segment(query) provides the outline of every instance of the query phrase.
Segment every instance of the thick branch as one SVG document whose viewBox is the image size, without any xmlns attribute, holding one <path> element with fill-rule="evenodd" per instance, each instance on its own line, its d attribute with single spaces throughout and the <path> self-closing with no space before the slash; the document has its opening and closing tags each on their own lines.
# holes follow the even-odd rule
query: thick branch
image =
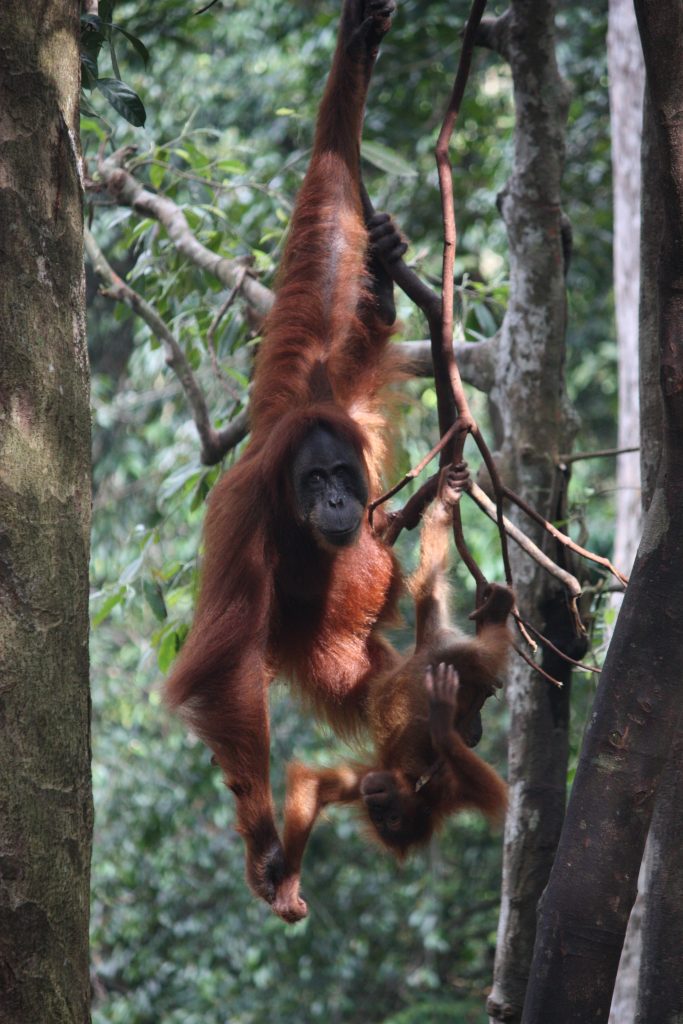
<svg viewBox="0 0 683 1024">
<path fill-rule="evenodd" d="M 213 275 L 231 290 L 240 283 L 244 270 L 243 265 L 220 256 L 203 245 L 194 235 L 181 208 L 171 200 L 160 194 L 156 194 L 144 188 L 121 164 L 129 151 L 121 149 L 110 158 L 99 162 L 98 168 L 99 174 L 110 195 L 117 204 L 130 207 L 140 214 L 157 220 L 166 230 L 171 240 L 180 253 L 202 269 Z M 272 307 L 274 293 L 248 274 L 241 283 L 243 293 L 251 306 L 259 315 L 264 316 Z"/>
<path fill-rule="evenodd" d="M 509 35 L 511 20 L 511 13 L 509 9 L 498 17 L 483 19 L 477 30 L 475 42 L 477 46 L 494 51 L 500 55 L 504 60 L 509 61 Z"/>
<path fill-rule="evenodd" d="M 478 391 L 487 393 L 493 384 L 498 345 L 497 336 L 478 342 L 455 342 L 454 352 L 463 380 Z M 415 375 L 419 377 L 431 377 L 434 373 L 430 340 L 397 343 L 400 350 Z"/>
<path fill-rule="evenodd" d="M 87 226 L 84 233 L 86 251 L 97 274 L 106 287 L 105 294 L 114 299 L 123 302 L 144 320 L 166 349 L 166 362 L 176 375 L 186 396 L 201 442 L 201 460 L 204 464 L 211 465 L 217 462 L 247 434 L 247 416 L 244 410 L 225 428 L 219 432 L 213 428 L 203 393 L 178 341 L 153 307 L 120 278 L 109 264 Z"/>
</svg>

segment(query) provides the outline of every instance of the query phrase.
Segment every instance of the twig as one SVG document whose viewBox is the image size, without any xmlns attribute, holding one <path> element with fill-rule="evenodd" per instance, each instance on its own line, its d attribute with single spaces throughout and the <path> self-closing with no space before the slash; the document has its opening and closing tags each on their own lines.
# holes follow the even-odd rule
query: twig
<svg viewBox="0 0 683 1024">
<path fill-rule="evenodd" d="M 606 457 L 615 457 L 622 454 L 640 452 L 640 446 L 634 446 L 632 447 L 614 448 L 585 452 L 581 451 L 567 454 L 560 454 L 557 458 L 558 463 L 569 464 L 581 460 Z"/>
<path fill-rule="evenodd" d="M 504 512 L 503 504 L 504 488 L 493 457 L 476 423 L 471 432 L 484 461 L 489 475 L 496 499 L 496 521 L 501 542 L 501 552 L 503 560 L 506 583 L 512 587 L 512 573 L 505 531 L 503 524 Z"/>
<path fill-rule="evenodd" d="M 206 339 L 206 345 L 210 354 L 213 369 L 216 376 L 221 378 L 228 388 L 233 398 L 239 397 L 233 385 L 219 366 L 214 338 L 216 331 L 221 321 L 232 305 L 242 286 L 248 268 L 244 266 L 238 274 L 238 279 L 226 299 L 217 312 L 207 332 Z"/>
<path fill-rule="evenodd" d="M 552 676 L 548 673 L 539 665 L 524 651 L 514 643 L 513 645 L 514 649 L 519 656 L 537 672 L 548 681 L 559 689 L 563 689 L 563 683 Z"/>
<path fill-rule="evenodd" d="M 129 306 L 148 326 L 165 347 L 167 364 L 175 373 L 186 396 L 201 442 L 201 461 L 208 466 L 215 463 L 245 436 L 247 431 L 246 414 L 241 412 L 222 432 L 215 431 L 211 423 L 205 399 L 197 380 L 178 341 L 154 308 L 117 275 L 106 259 L 87 226 L 84 230 L 85 247 L 96 273 L 106 286 L 104 294 Z"/>
<path fill-rule="evenodd" d="M 443 378 L 438 371 L 439 364 L 447 376 L 459 417 L 468 423 L 468 431 L 474 424 L 456 362 L 453 356 L 454 265 L 456 248 L 456 230 L 451 163 L 449 155 L 449 144 L 462 100 L 470 68 L 476 32 L 486 5 L 486 0 L 474 0 L 465 29 L 461 54 L 449 103 L 437 141 L 435 152 L 442 204 L 444 243 L 442 278 L 441 323 L 441 345 L 435 348 L 435 375 L 440 384 Z"/>
<path fill-rule="evenodd" d="M 440 319 L 440 332 L 430 325 L 432 339 L 435 380 L 441 432 L 446 422 L 457 416 L 462 425 L 455 433 L 453 449 L 450 454 L 445 447 L 441 455 L 441 465 L 449 461 L 459 462 L 462 458 L 466 435 L 473 432 L 480 439 L 479 431 L 470 410 L 453 350 L 454 300 L 454 266 L 457 240 L 451 163 L 449 155 L 449 144 L 462 100 L 470 68 L 477 30 L 486 6 L 486 0 L 474 0 L 465 29 L 461 53 L 450 99 L 436 145 L 435 152 L 441 197 L 444 241 Z M 463 535 L 459 511 L 454 511 L 453 525 L 456 544 L 480 591 L 484 577 L 468 550 Z M 505 570 L 506 581 L 511 585 L 512 579 L 505 531 L 502 524 L 502 491 L 496 487 L 499 532 Z M 487 448 L 488 462 L 492 462 Z"/>
<path fill-rule="evenodd" d="M 454 540 L 458 553 L 475 581 L 476 587 L 476 604 L 479 605 L 483 599 L 483 591 L 486 586 L 487 582 L 486 578 L 468 548 L 465 541 L 463 532 L 460 507 L 459 502 L 454 505 L 452 515 Z"/>
<path fill-rule="evenodd" d="M 538 645 L 527 630 L 524 620 L 521 618 L 517 604 L 515 603 L 512 612 L 517 628 L 534 655 L 538 649 Z"/>
<path fill-rule="evenodd" d="M 446 446 L 457 432 L 464 429 L 462 421 L 456 420 L 445 434 L 422 460 L 413 468 L 408 471 L 400 481 L 369 504 L 368 509 L 370 526 L 372 527 L 374 510 L 394 496 L 412 480 L 416 478 L 433 459 L 436 455 L 443 451 Z"/>
<path fill-rule="evenodd" d="M 552 537 L 564 546 L 585 558 L 600 565 L 614 575 L 624 586 L 628 586 L 628 578 L 617 569 L 606 557 L 597 555 L 573 541 L 571 537 L 563 533 L 541 515 L 517 494 L 505 486 L 503 490 L 506 497 L 520 508 L 527 515 L 546 530 Z"/>
<path fill-rule="evenodd" d="M 425 507 L 435 498 L 438 488 L 440 474 L 436 473 L 425 482 L 415 493 L 401 510 L 388 514 L 388 525 L 383 533 L 383 539 L 390 547 L 394 544 L 403 529 L 411 530 L 417 527 Z"/>
<path fill-rule="evenodd" d="M 503 524 L 507 534 L 543 568 L 549 573 L 561 581 L 569 593 L 570 605 L 578 635 L 584 635 L 586 631 L 580 618 L 576 602 L 582 591 L 581 585 L 576 577 L 555 563 L 520 529 L 504 516 Z M 472 482 L 467 492 L 474 502 L 495 522 L 497 521 L 497 512 L 495 504 L 476 483 Z"/>
<path fill-rule="evenodd" d="M 571 657 L 559 648 L 548 638 L 528 622 L 524 621 L 518 613 L 513 610 L 513 615 L 518 625 L 522 625 L 536 636 L 542 645 L 548 648 L 568 663 L 577 667 L 584 671 L 591 673 L 600 674 L 602 670 L 595 666 L 588 665 Z"/>
</svg>

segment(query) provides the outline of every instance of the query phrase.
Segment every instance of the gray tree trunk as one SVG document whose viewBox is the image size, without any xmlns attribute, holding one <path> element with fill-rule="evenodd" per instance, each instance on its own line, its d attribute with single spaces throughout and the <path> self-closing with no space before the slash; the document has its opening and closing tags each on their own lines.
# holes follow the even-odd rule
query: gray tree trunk
<svg viewBox="0 0 683 1024">
<path fill-rule="evenodd" d="M 639 437 L 639 390 L 638 317 L 640 282 L 640 149 L 644 80 L 644 65 L 632 0 L 609 0 L 608 57 L 613 184 L 614 234 L 613 238 L 614 288 L 618 348 L 619 396 L 618 447 L 623 448 L 637 446 Z M 617 460 L 617 508 L 614 559 L 616 565 L 628 574 L 634 561 L 641 529 L 640 465 L 638 452 L 620 455 Z"/>
<path fill-rule="evenodd" d="M 499 462 L 509 485 L 551 520 L 560 514 L 565 482 L 556 465 L 558 452 L 570 451 L 575 425 L 564 391 L 564 370 L 566 315 L 565 275 L 560 198 L 567 97 L 555 60 L 555 0 L 513 0 L 505 16 L 485 26 L 485 41 L 504 54 L 512 69 L 516 115 L 513 170 L 499 201 L 510 244 L 511 296 L 501 335 L 496 382 L 490 397 L 497 412 L 501 439 Z M 567 664 L 544 654 L 543 667 L 568 685 L 560 692 L 513 655 L 506 693 L 510 709 L 509 760 L 510 803 L 505 830 L 502 899 L 492 991 L 487 1006 L 491 1021 L 520 1020 L 535 935 L 537 902 L 546 883 L 562 823 L 566 793 L 570 675 Z M 546 575 L 511 546 L 516 595 L 522 614 L 571 654 L 574 640 L 563 595 L 552 588 Z M 542 546 L 547 546 L 535 527 L 511 506 L 507 512 Z"/>
<path fill-rule="evenodd" d="M 41 5 L 40 11 L 20 0 L 4 0 L 0 6 L 0 1023 L 5 1024 L 82 1024 L 89 1019 L 88 914 L 91 827 L 87 575 L 90 509 L 88 365 L 85 339 L 82 246 L 82 193 L 78 147 L 79 39 L 78 5 L 67 0 Z"/>
<path fill-rule="evenodd" d="M 639 380 L 639 335 L 641 184 L 641 129 L 645 73 L 642 52 L 632 0 L 609 0 L 608 59 L 613 185 L 613 244 L 614 290 L 618 353 L 619 381 L 618 447 L 623 448 L 636 446 L 640 437 Z M 627 574 L 631 570 L 641 532 L 640 454 L 634 452 L 618 456 L 614 561 Z M 632 911 L 613 995 L 610 1024 L 625 1024 L 634 1019 L 640 949 L 642 902 L 640 893 Z M 622 602 L 622 595 L 613 595 L 612 607 L 618 612 Z M 644 872 L 639 883 L 639 892 L 646 883 Z"/>
</svg>

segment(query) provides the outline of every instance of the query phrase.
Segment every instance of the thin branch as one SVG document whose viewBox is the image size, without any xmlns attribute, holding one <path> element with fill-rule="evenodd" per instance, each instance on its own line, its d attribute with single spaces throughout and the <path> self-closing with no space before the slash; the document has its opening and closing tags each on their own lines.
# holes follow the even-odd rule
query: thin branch
<svg viewBox="0 0 683 1024">
<path fill-rule="evenodd" d="M 215 315 L 206 335 L 206 342 L 215 375 L 223 381 L 233 398 L 238 399 L 239 395 L 233 383 L 229 381 L 219 364 L 217 354 L 217 349 L 214 339 L 216 331 L 220 323 L 233 304 L 242 287 L 247 270 L 245 265 L 238 280 Z"/>
<path fill-rule="evenodd" d="M 524 620 L 521 617 L 518 606 L 515 602 L 512 612 L 517 628 L 534 655 L 538 649 L 538 645 L 527 630 Z"/>
<path fill-rule="evenodd" d="M 216 431 L 212 426 L 205 398 L 197 380 L 178 341 L 154 308 L 117 275 L 106 259 L 87 226 L 84 231 L 85 248 L 98 277 L 106 286 L 103 293 L 117 301 L 123 302 L 143 320 L 165 347 L 167 365 L 173 370 L 181 385 L 187 399 L 201 442 L 201 461 L 208 465 L 215 464 L 247 434 L 246 413 L 241 413 L 221 432 Z"/>
<path fill-rule="evenodd" d="M 476 588 L 476 603 L 478 607 L 482 601 L 485 588 L 487 584 L 486 578 L 469 550 L 464 538 L 460 506 L 459 502 L 453 506 L 453 531 L 456 548 L 460 557 L 469 571 L 475 582 Z"/>
<path fill-rule="evenodd" d="M 557 459 L 559 464 L 569 464 L 577 461 L 596 458 L 609 457 L 615 457 L 622 454 L 640 452 L 640 446 L 605 449 L 588 452 L 579 451 L 574 453 L 564 454 L 560 454 Z"/>
<path fill-rule="evenodd" d="M 544 678 L 559 689 L 563 689 L 563 684 L 548 673 L 529 656 L 528 654 L 515 644 L 513 644 L 514 649 L 519 656 L 531 667 Z"/>
<path fill-rule="evenodd" d="M 439 395 L 439 390 L 443 390 L 443 375 L 437 371 L 437 366 L 442 369 L 450 382 L 451 394 L 460 418 L 469 423 L 469 430 L 474 424 L 453 352 L 454 265 L 456 248 L 456 230 L 452 175 L 452 167 L 449 155 L 449 144 L 462 100 L 471 64 L 476 32 L 486 5 L 486 0 L 474 0 L 465 29 L 460 59 L 449 103 L 437 141 L 435 153 L 442 204 L 444 243 L 442 278 L 441 323 L 441 343 L 434 353 L 436 378 L 440 385 L 437 389 L 439 399 L 450 405 L 445 396 Z"/>
<path fill-rule="evenodd" d="M 372 526 L 373 515 L 374 511 L 406 486 L 409 482 L 417 477 L 423 470 L 446 446 L 456 434 L 464 429 L 462 421 L 457 420 L 446 433 L 420 462 L 413 468 L 408 471 L 400 481 L 369 504 L 368 509 L 370 525 Z"/>
<path fill-rule="evenodd" d="M 578 544 L 542 516 L 517 494 L 505 486 L 503 490 L 506 497 L 521 508 L 523 512 L 541 526 L 557 541 L 577 554 L 603 567 L 615 576 L 624 586 L 628 586 L 628 578 L 623 574 L 605 557 L 596 554 Z"/>
<path fill-rule="evenodd" d="M 518 624 L 523 626 L 537 637 L 541 644 L 551 650 L 557 655 L 568 663 L 577 667 L 586 672 L 600 674 L 602 670 L 596 666 L 592 666 L 574 659 L 559 648 L 543 634 L 527 621 L 523 620 L 519 614 L 513 611 L 514 617 Z"/>
<path fill-rule="evenodd" d="M 560 580 L 566 588 L 569 594 L 571 608 L 578 634 L 583 635 L 586 631 L 580 618 L 576 602 L 582 591 L 581 585 L 576 577 L 555 563 L 520 529 L 504 516 L 503 525 L 507 534 L 543 568 L 551 575 Z M 489 517 L 492 521 L 497 522 L 497 510 L 495 504 L 476 483 L 472 482 L 467 492 L 472 499 Z"/>
<path fill-rule="evenodd" d="M 478 429 L 471 413 L 456 360 L 453 353 L 454 299 L 454 267 L 457 239 L 451 163 L 449 153 L 449 146 L 468 78 L 477 31 L 486 6 L 486 0 L 474 0 L 465 29 L 460 57 L 449 103 L 437 141 L 435 152 L 441 197 L 444 241 L 440 319 L 440 333 L 435 329 L 431 329 L 435 378 L 441 433 L 447 421 L 457 417 L 462 423 L 461 430 L 455 435 L 453 450 L 449 454 L 445 448 L 441 456 L 442 466 L 450 459 L 455 463 L 461 461 L 467 432 L 473 432 L 480 438 Z M 453 521 L 456 546 L 475 579 L 478 592 L 483 584 L 483 575 L 467 549 L 458 512 Z M 497 487 L 498 524 L 506 581 L 510 585 L 512 581 L 506 535 L 502 523 L 503 512 L 502 491 Z M 493 461 L 486 447 L 487 464 Z M 477 442 L 482 449 L 483 440 Z"/>
<path fill-rule="evenodd" d="M 433 501 L 438 490 L 440 473 L 437 472 L 420 487 L 401 510 L 389 513 L 388 518 L 388 524 L 382 535 L 383 539 L 387 545 L 392 546 L 396 541 L 403 529 L 411 530 L 417 527 L 425 507 Z"/>
</svg>

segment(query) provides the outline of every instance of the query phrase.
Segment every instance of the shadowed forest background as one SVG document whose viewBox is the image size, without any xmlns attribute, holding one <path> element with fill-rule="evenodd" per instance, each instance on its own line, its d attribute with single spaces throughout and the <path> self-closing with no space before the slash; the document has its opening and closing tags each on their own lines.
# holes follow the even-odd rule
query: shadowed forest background
<svg viewBox="0 0 683 1024">
<path fill-rule="evenodd" d="M 460 814 L 426 852 L 399 867 L 367 841 L 353 815 L 337 809 L 313 832 L 303 880 L 311 917 L 289 929 L 251 896 L 244 882 L 242 842 L 232 829 L 233 803 L 207 753 L 163 708 L 160 684 L 187 629 L 193 604 L 204 500 L 220 469 L 200 465 L 198 440 L 179 383 L 165 365 L 165 351 L 139 317 L 102 295 L 89 267 L 89 343 L 92 363 L 94 486 L 92 597 L 93 768 L 96 810 L 92 915 L 94 1019 L 98 1024 L 254 1024 L 300 1020 L 372 1024 L 481 1021 L 492 972 L 498 916 L 502 841 L 477 814 Z M 211 250 L 243 263 L 271 287 L 295 194 L 306 167 L 315 113 L 333 49 L 338 13 L 337 3 L 230 2 L 194 17 L 178 0 L 164 0 L 150 9 L 119 3 L 114 20 L 148 48 L 148 63 L 122 33 L 116 36 L 115 69 L 145 102 L 146 126 L 133 129 L 93 90 L 83 111 L 83 145 L 88 171 L 94 178 L 99 154 L 135 145 L 127 165 L 139 181 L 182 206 L 192 232 Z M 570 90 L 562 203 L 574 231 L 568 279 L 567 391 L 580 419 L 576 448 L 587 453 L 617 446 L 617 353 L 612 295 L 612 183 L 606 41 L 607 5 L 559 3 L 558 64 Z M 432 150 L 452 81 L 468 3 L 404 1 L 376 68 L 366 117 L 363 172 L 376 209 L 390 211 L 411 243 L 408 257 L 424 278 L 438 283 L 441 259 L 440 205 Z M 118 205 L 96 188 L 87 191 L 92 232 L 112 267 L 153 305 L 181 342 L 219 429 L 244 408 L 256 327 L 238 293 L 218 323 L 213 320 L 231 292 L 181 255 L 157 222 Z M 478 50 L 452 145 L 458 233 L 456 336 L 472 342 L 493 336 L 501 325 L 509 292 L 506 232 L 495 201 L 510 172 L 514 114 L 508 65 Z M 611 557 L 618 494 L 613 457 L 574 462 L 564 528 L 593 551 Z M 349 751 L 297 709 L 286 690 L 273 689 L 273 786 L 281 804 L 284 762 L 294 756 L 318 764 L 334 763 Z M 395 476 L 416 463 L 436 438 L 434 382 L 416 378 L 403 387 L 395 405 L 402 438 L 395 452 Z M 502 579 L 495 528 L 467 502 L 463 508 L 467 541 L 489 579 Z M 602 661 L 603 639 L 614 619 L 605 578 L 586 566 L 582 578 L 594 598 L 589 618 L 593 661 Z M 577 671 L 572 694 L 568 780 L 572 780 L 597 677 Z M 481 754 L 504 773 L 508 719 L 503 698 L 486 706 Z M 397 291 L 403 339 L 425 338 L 423 316 Z M 461 622 L 473 608 L 473 583 L 459 564 L 453 577 Z M 414 565 L 418 536 L 404 533 L 398 552 L 406 569 Z M 468 389 L 485 433 L 490 430 L 486 398 Z M 410 604 L 406 600 L 402 646 L 411 639 Z M 100 56 L 100 77 L 109 58 L 106 46 Z"/>
</svg>

